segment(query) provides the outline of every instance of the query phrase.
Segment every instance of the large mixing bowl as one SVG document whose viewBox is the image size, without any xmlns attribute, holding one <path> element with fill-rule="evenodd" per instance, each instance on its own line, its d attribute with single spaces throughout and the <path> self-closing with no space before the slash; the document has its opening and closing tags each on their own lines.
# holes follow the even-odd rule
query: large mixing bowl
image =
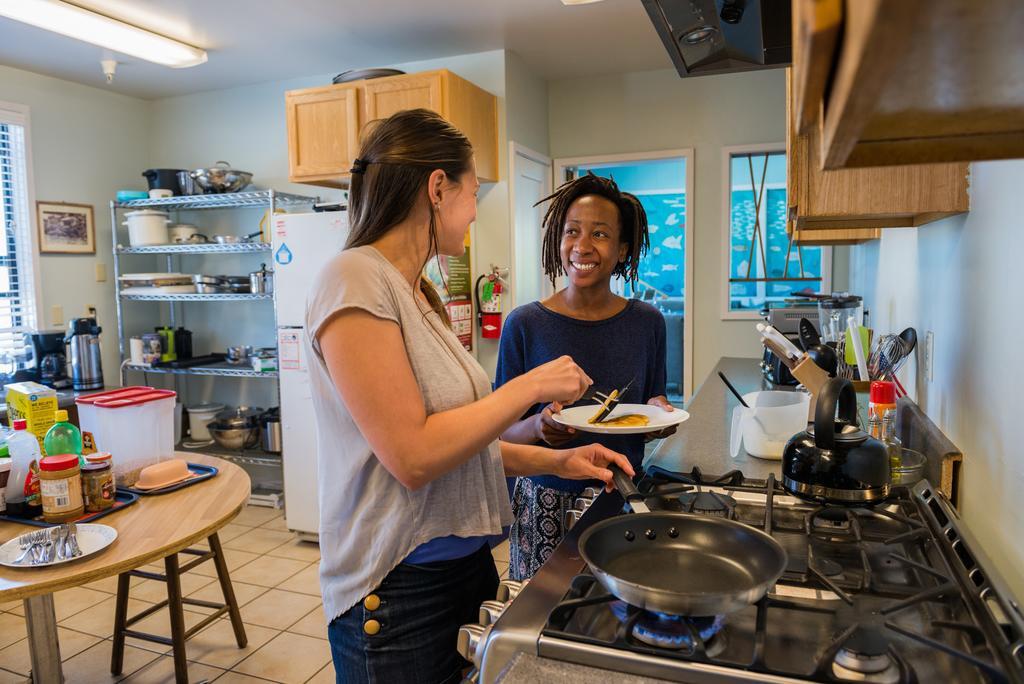
<svg viewBox="0 0 1024 684">
<path fill-rule="evenodd" d="M 217 161 L 213 167 L 197 169 L 191 172 L 191 176 L 200 187 L 207 192 L 218 193 L 238 192 L 250 184 L 252 179 L 251 173 L 233 169 L 227 162 Z"/>
<path fill-rule="evenodd" d="M 218 445 L 226 449 L 235 450 L 250 449 L 255 447 L 260 441 L 260 428 L 258 424 L 248 427 L 227 427 L 223 422 L 213 422 L 208 425 L 209 432 Z"/>
</svg>

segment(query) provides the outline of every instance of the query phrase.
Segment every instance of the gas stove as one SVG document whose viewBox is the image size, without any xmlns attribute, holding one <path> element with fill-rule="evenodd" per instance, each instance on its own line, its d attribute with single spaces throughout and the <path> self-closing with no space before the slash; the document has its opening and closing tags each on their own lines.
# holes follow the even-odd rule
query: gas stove
<svg viewBox="0 0 1024 684">
<path fill-rule="evenodd" d="M 791 497 L 771 475 L 767 480 L 748 479 L 737 470 L 720 477 L 706 477 L 697 469 L 685 474 L 651 468 L 637 485 L 650 509 L 726 517 L 766 531 L 786 548 L 789 564 L 776 586 L 760 601 L 739 612 L 723 616 L 690 617 L 647 612 L 628 605 L 607 593 L 588 571 L 576 547 L 581 530 L 609 516 L 626 514 L 621 496 L 589 490 L 565 520 L 570 532 L 530 583 L 504 582 L 497 598 L 481 607 L 481 625 L 465 625 L 460 634 L 460 652 L 477 665 L 476 678 L 491 683 L 518 651 L 599 668 L 674 681 L 699 682 L 877 682 L 887 684 L 926 682 L 1024 682 L 1024 615 L 942 494 L 923 481 L 911 489 L 897 487 L 891 500 L 872 508 L 824 507 Z"/>
</svg>

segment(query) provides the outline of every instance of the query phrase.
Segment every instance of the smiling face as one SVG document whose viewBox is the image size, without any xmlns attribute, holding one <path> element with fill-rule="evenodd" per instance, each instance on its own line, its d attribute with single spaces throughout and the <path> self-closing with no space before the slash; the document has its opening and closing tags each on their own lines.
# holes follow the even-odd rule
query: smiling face
<svg viewBox="0 0 1024 684">
<path fill-rule="evenodd" d="M 596 195 L 585 195 L 575 200 L 568 208 L 560 242 L 560 251 L 562 267 L 569 279 L 571 286 L 577 288 L 607 287 L 617 266 L 626 260 L 629 245 L 621 241 L 621 217 L 615 204 L 606 198 Z"/>
</svg>

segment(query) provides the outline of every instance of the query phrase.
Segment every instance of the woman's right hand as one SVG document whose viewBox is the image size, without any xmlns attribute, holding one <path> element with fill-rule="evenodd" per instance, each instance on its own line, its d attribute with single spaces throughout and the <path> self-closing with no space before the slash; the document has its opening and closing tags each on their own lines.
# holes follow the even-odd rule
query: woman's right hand
<svg viewBox="0 0 1024 684">
<path fill-rule="evenodd" d="M 566 355 L 537 367 L 529 372 L 522 376 L 530 382 L 534 389 L 535 403 L 550 403 L 557 402 L 564 405 L 574 403 L 580 399 L 593 382 L 582 369 L 570 357 Z"/>
</svg>

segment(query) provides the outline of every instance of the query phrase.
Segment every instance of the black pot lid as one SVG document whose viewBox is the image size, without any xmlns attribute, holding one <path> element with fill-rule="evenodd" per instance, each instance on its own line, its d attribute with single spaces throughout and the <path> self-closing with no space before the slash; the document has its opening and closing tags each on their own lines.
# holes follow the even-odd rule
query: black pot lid
<svg viewBox="0 0 1024 684">
<path fill-rule="evenodd" d="M 837 443 L 857 443 L 865 441 L 870 436 L 858 426 L 844 421 L 836 421 L 834 424 L 835 439 Z M 808 426 L 807 433 L 813 437 L 815 436 L 815 431 L 813 423 Z"/>
</svg>

